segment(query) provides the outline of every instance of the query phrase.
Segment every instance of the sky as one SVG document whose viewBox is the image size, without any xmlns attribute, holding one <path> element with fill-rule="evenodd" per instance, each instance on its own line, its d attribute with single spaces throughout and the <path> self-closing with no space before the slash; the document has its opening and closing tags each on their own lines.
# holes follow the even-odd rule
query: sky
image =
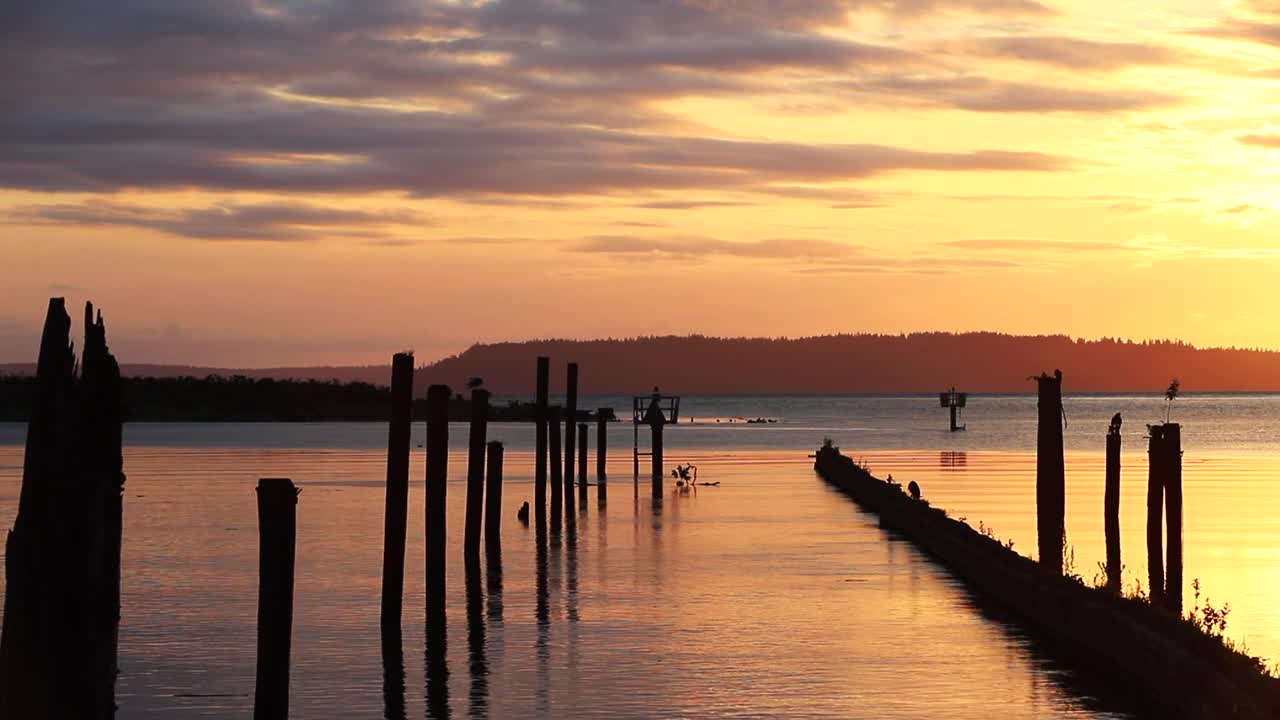
<svg viewBox="0 0 1280 720">
<path fill-rule="evenodd" d="M 1275 178 L 1280 166 L 1280 3 L 1272 1 L 930 0 L 364 0 L 48 0 L 0 5 L 0 362 L 33 362 L 48 297 L 103 307 L 113 351 L 123 361 L 245 366 L 381 363 L 407 348 L 425 362 L 482 341 L 697 333 L 760 336 L 931 330 L 1063 333 L 1078 337 L 1177 338 L 1199 344 L 1280 348 L 1280 242 Z"/>
</svg>

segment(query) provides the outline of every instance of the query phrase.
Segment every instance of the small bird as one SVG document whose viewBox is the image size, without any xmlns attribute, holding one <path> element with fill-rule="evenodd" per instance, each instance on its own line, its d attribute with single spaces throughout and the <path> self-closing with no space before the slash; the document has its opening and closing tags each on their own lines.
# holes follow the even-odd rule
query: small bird
<svg viewBox="0 0 1280 720">
<path fill-rule="evenodd" d="M 525 501 L 520 509 L 518 510 L 517 515 L 518 520 L 525 525 L 528 525 L 529 521 L 529 510 L 530 510 L 528 501 Z"/>
<path fill-rule="evenodd" d="M 909 482 L 908 487 L 908 492 L 913 499 L 918 500 L 921 498 L 921 488 L 915 480 Z"/>
<path fill-rule="evenodd" d="M 1110 434 L 1119 434 L 1121 429 L 1122 421 L 1121 413 L 1117 412 L 1112 418 L 1110 422 Z"/>
</svg>

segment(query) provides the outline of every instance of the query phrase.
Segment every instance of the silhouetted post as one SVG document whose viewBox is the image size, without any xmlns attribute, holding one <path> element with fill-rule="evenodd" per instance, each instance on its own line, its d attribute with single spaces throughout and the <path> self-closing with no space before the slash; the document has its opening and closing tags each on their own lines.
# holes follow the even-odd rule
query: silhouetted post
<svg viewBox="0 0 1280 720">
<path fill-rule="evenodd" d="M 663 430 L 664 422 L 660 419 L 650 422 L 652 437 L 652 496 L 660 499 L 663 495 Z"/>
<path fill-rule="evenodd" d="M 384 555 L 381 614 L 381 625 L 383 633 L 399 629 L 401 620 L 408 503 L 408 486 L 410 458 L 414 356 L 408 352 L 393 356 L 391 398 L 391 417 L 389 430 L 384 523 Z"/>
<path fill-rule="evenodd" d="M 545 356 L 538 356 L 537 361 L 535 412 L 535 518 L 537 523 L 545 525 L 546 509 L 547 461 L 547 413 L 549 389 L 549 358 Z"/>
<path fill-rule="evenodd" d="M 295 561 L 297 489 L 289 479 L 269 478 L 260 480 L 257 488 L 260 547 L 259 564 L 260 569 L 257 629 L 257 664 L 254 709 L 254 720 L 275 720 L 288 718 L 290 661 Z"/>
<path fill-rule="evenodd" d="M 480 551 L 485 483 L 485 452 L 487 436 L 487 422 L 490 394 L 487 390 L 476 388 L 472 390 L 468 466 L 468 479 L 466 500 L 464 542 L 464 555 L 469 558 L 473 558 L 478 562 Z"/>
<path fill-rule="evenodd" d="M 1041 565 L 1059 575 L 1063 572 L 1065 512 L 1065 482 L 1063 437 L 1062 372 L 1056 369 L 1052 377 L 1043 373 L 1037 378 L 1038 384 L 1037 482 L 1036 486 L 1037 506 L 1038 554 Z"/>
<path fill-rule="evenodd" d="M 584 508 L 587 501 L 588 491 L 587 475 L 588 439 L 588 427 L 586 423 L 579 423 L 577 427 L 578 433 L 578 461 L 579 495 L 580 503 Z"/>
<path fill-rule="evenodd" d="M 425 503 L 426 577 L 426 618 L 429 635 L 445 623 L 446 513 L 448 457 L 449 442 L 448 427 L 450 388 L 445 385 L 432 385 L 428 390 Z"/>
<path fill-rule="evenodd" d="M 596 455 L 597 461 L 597 493 L 598 503 L 602 505 L 606 502 L 607 494 L 607 443 L 608 417 L 612 412 L 612 408 L 598 408 L 597 413 L 597 451 Z"/>
<path fill-rule="evenodd" d="M 1180 433 L 1180 424 L 1167 422 L 1164 426 L 1163 461 L 1162 468 L 1164 477 L 1167 550 L 1165 597 L 1167 607 L 1177 615 L 1181 615 L 1183 588 L 1183 541 L 1182 524 L 1183 518 L 1182 455 Z"/>
<path fill-rule="evenodd" d="M 576 423 L 579 367 L 577 363 L 571 361 L 567 366 L 565 421 L 565 434 L 564 438 L 565 448 L 565 476 L 567 492 L 565 498 L 566 502 L 570 502 L 573 496 L 575 449 L 575 436 L 574 431 Z"/>
<path fill-rule="evenodd" d="M 1152 604 L 1163 604 L 1164 580 L 1162 541 L 1163 486 L 1164 476 L 1163 465 L 1165 461 L 1164 444 L 1164 425 L 1149 426 L 1149 468 L 1147 502 L 1146 540 L 1148 559 L 1150 597 Z"/>
<path fill-rule="evenodd" d="M 950 431 L 955 432 L 959 430 L 958 419 L 957 415 L 958 411 L 958 407 L 953 403 L 950 407 Z"/>
<path fill-rule="evenodd" d="M 487 445 L 487 483 L 485 509 L 485 538 L 486 548 L 500 546 L 501 536 L 501 512 L 502 500 L 504 447 L 501 441 L 490 441 Z"/>
<path fill-rule="evenodd" d="M 548 453 L 550 461 L 551 509 L 551 526 L 558 531 L 561 520 L 564 485 L 562 481 L 561 428 L 559 421 L 562 409 L 558 406 L 550 406 L 547 410 L 549 437 L 549 446 Z"/>
<path fill-rule="evenodd" d="M 1120 429 L 1120 416 L 1118 412 L 1110 425 L 1106 439 L 1106 459 L 1104 505 L 1104 515 L 1106 554 L 1106 585 L 1111 591 L 1120 592 L 1122 583 L 1122 565 L 1119 515 L 1120 501 L 1120 476 L 1122 439 Z"/>
</svg>

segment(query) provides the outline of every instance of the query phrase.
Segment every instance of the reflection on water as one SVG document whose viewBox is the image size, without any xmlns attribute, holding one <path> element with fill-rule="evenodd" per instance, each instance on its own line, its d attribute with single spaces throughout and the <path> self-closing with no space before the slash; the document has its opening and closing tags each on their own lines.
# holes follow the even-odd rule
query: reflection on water
<svg viewBox="0 0 1280 720">
<path fill-rule="evenodd" d="M 943 470 L 964 470 L 967 464 L 967 453 L 964 451 L 943 451 L 939 453 L 939 468 Z"/>
<path fill-rule="evenodd" d="M 987 619 L 970 603 L 963 588 L 909 546 L 890 541 L 874 522 L 814 477 L 804 453 L 696 456 L 703 475 L 723 484 L 684 493 L 670 487 L 661 502 L 642 495 L 574 519 L 554 543 L 545 523 L 521 527 L 514 511 L 531 494 L 531 453 L 509 452 L 501 548 L 487 546 L 483 564 L 448 563 L 447 624 L 437 632 L 426 628 L 421 473 L 414 473 L 407 535 L 404 637 L 378 641 L 384 458 L 381 451 L 148 449 L 129 452 L 119 718 L 218 718 L 251 712 L 257 559 L 253 486 L 258 476 L 289 476 L 306 489 L 299 506 L 292 707 L 298 717 L 620 717 L 968 718 L 998 710 L 1003 720 L 1116 717 L 1061 685 L 1062 672 L 1034 653 L 1026 637 Z M 463 492 L 449 492 L 449 553 L 461 560 Z M 0 475 L 0 523 L 12 523 L 18 473 Z M 20 449 L 0 448 L 0 465 L 20 465 Z M 940 480 L 924 479 L 926 493 L 943 493 Z M 971 453 L 966 473 L 971 476 L 985 465 Z M 903 459 L 903 479 L 918 471 Z"/>
</svg>

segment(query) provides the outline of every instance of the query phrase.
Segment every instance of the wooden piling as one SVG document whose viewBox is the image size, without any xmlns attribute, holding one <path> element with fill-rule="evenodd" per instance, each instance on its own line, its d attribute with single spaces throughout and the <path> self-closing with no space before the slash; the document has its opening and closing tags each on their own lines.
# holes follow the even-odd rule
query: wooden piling
<svg viewBox="0 0 1280 720">
<path fill-rule="evenodd" d="M 608 423 L 607 419 L 612 413 L 612 408 L 598 408 L 597 413 L 596 454 L 597 494 L 598 502 L 601 506 L 606 502 L 607 494 L 607 443 Z"/>
<path fill-rule="evenodd" d="M 1149 446 L 1148 457 L 1149 465 L 1147 503 L 1146 542 L 1147 546 L 1149 591 L 1152 604 L 1164 604 L 1164 577 L 1162 542 L 1163 484 L 1165 475 L 1163 465 L 1165 461 L 1164 444 L 1164 425 L 1149 426 Z"/>
<path fill-rule="evenodd" d="M 446 558 L 446 515 L 449 438 L 448 420 L 451 391 L 447 385 L 431 385 L 428 391 L 425 501 L 426 617 L 429 634 L 444 623 L 446 589 L 445 580 Z"/>
<path fill-rule="evenodd" d="M 1057 574 L 1061 574 L 1063 570 L 1065 535 L 1065 481 L 1063 436 L 1062 373 L 1056 369 L 1053 377 L 1043 373 L 1037 378 L 1038 385 L 1037 480 L 1036 484 L 1038 552 L 1039 561 L 1044 567 Z"/>
<path fill-rule="evenodd" d="M 254 708 L 254 720 L 282 720 L 288 717 L 290 664 L 296 536 L 296 505 L 299 491 L 289 479 L 268 478 L 260 480 L 257 489 L 259 532 L 259 586 L 257 632 L 257 663 Z"/>
<path fill-rule="evenodd" d="M 1166 556 L 1165 601 L 1169 611 L 1181 616 L 1183 596 L 1183 511 L 1182 458 L 1180 424 L 1167 422 L 1164 426 L 1163 462 L 1162 466 L 1165 492 Z"/>
<path fill-rule="evenodd" d="M 559 421 L 562 409 L 558 406 L 550 406 L 547 411 L 547 416 L 549 435 L 549 442 L 548 455 L 550 462 L 551 510 L 551 522 L 552 528 L 558 531 L 560 527 L 564 497 L 564 486 L 562 476 L 561 433 L 561 427 Z"/>
<path fill-rule="evenodd" d="M 565 501 L 570 503 L 572 496 L 572 489 L 574 484 L 575 438 L 575 428 L 577 420 L 577 404 L 579 368 L 577 362 L 570 362 L 567 366 L 566 401 L 564 416 L 565 422 L 564 449 L 565 475 L 566 487 L 570 491 L 566 492 Z"/>
<path fill-rule="evenodd" d="M 535 411 L 535 520 L 545 525 L 547 472 L 547 440 L 548 436 L 547 415 L 549 388 L 549 358 L 545 356 L 537 357 Z"/>
<path fill-rule="evenodd" d="M 487 482 L 485 506 L 485 543 L 487 548 L 499 546 L 501 541 L 501 517 L 503 478 L 504 445 L 499 441 L 490 441 L 487 445 Z"/>
<path fill-rule="evenodd" d="M 1122 591 L 1122 565 L 1119 516 L 1120 500 L 1120 479 L 1122 439 L 1118 413 L 1106 436 L 1106 454 L 1104 504 L 1104 515 L 1106 558 L 1106 586 L 1114 592 Z"/>
<path fill-rule="evenodd" d="M 408 506 L 408 487 L 410 458 L 414 356 L 408 352 L 394 355 L 392 364 L 391 417 L 389 429 L 384 520 L 384 546 L 381 615 L 381 627 L 384 634 L 401 627 L 405 548 Z"/>
<path fill-rule="evenodd" d="M 487 438 L 487 424 L 490 392 L 481 388 L 474 388 L 471 395 L 467 493 L 466 500 L 464 539 L 464 555 L 468 558 L 473 558 L 478 562 L 480 553 L 485 483 L 485 453 Z"/>
<path fill-rule="evenodd" d="M 651 422 L 652 439 L 651 443 L 652 497 L 660 500 L 663 496 L 664 469 L 663 464 L 663 421 Z"/>
<path fill-rule="evenodd" d="M 588 495 L 587 470 L 588 444 L 588 427 L 586 423 L 579 423 L 577 427 L 578 435 L 578 467 L 579 489 L 579 502 L 581 507 L 585 508 Z"/>
</svg>

